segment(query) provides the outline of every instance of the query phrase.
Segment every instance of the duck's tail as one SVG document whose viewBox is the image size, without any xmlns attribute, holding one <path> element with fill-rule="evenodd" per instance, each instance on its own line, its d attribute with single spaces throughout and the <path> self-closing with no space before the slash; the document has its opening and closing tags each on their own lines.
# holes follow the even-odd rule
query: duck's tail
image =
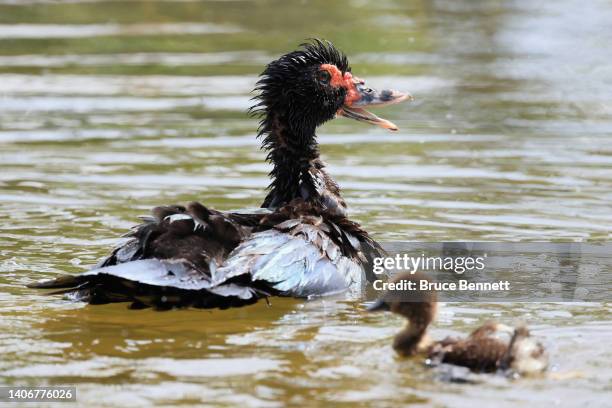
<svg viewBox="0 0 612 408">
<path fill-rule="evenodd" d="M 118 302 L 131 302 L 130 307 L 137 309 L 151 307 L 161 310 L 180 307 L 215 308 L 226 308 L 243 306 L 254 303 L 268 294 L 259 289 L 242 285 L 238 282 L 232 283 L 228 282 L 214 287 L 208 276 L 197 271 L 184 261 L 173 261 L 154 259 L 146 259 L 110 266 L 98 268 L 79 275 L 62 275 L 54 279 L 27 285 L 32 288 L 52 290 L 46 294 L 52 295 L 63 294 L 71 300 L 84 301 L 93 304 L 102 304 Z"/>
</svg>

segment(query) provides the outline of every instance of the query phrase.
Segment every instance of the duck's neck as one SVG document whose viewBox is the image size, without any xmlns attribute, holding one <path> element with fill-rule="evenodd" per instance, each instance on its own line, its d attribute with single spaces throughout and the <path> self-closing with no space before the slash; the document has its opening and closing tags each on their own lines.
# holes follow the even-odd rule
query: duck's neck
<svg viewBox="0 0 612 408">
<path fill-rule="evenodd" d="M 423 346 L 422 344 L 425 338 L 426 328 L 421 327 L 417 328 L 411 325 L 410 325 L 395 336 L 393 344 L 393 347 L 397 353 L 403 356 L 410 356 L 415 354 L 420 351 Z"/>
<path fill-rule="evenodd" d="M 263 122 L 259 133 L 265 136 L 262 147 L 269 152 L 267 159 L 272 163 L 273 168 L 270 174 L 272 181 L 269 187 L 270 191 L 261 207 L 274 208 L 282 206 L 298 198 L 318 204 L 333 212 L 343 214 L 345 210 L 345 204 L 340 195 L 338 186 L 325 170 L 325 164 L 319 159 L 319 150 L 315 132 L 316 127 L 312 125 L 291 126 L 287 117 L 276 114 L 269 114 Z"/>
</svg>

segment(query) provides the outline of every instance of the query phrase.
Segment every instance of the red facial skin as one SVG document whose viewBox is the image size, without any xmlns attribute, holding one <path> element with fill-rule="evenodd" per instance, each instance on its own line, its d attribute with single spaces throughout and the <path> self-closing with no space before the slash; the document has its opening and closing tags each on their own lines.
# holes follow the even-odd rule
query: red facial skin
<svg viewBox="0 0 612 408">
<path fill-rule="evenodd" d="M 347 92 L 344 104 L 346 106 L 350 106 L 360 98 L 356 88 L 356 84 L 362 84 L 366 81 L 353 76 L 350 72 L 346 72 L 343 76 L 341 71 L 334 65 L 330 64 L 322 64 L 320 68 L 329 72 L 331 77 L 330 84 L 335 87 L 341 87 L 345 88 Z"/>
</svg>

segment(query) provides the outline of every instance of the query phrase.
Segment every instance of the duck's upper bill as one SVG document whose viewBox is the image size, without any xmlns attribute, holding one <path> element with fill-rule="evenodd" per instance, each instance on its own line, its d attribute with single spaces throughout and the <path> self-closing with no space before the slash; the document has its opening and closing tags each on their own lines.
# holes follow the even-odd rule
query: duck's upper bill
<svg viewBox="0 0 612 408">
<path fill-rule="evenodd" d="M 362 108 L 364 107 L 383 106 L 390 105 L 414 99 L 411 94 L 389 89 L 385 89 L 380 91 L 367 87 L 364 80 L 352 75 L 351 71 L 343 73 L 335 66 L 330 64 L 323 64 L 321 68 L 327 70 L 331 75 L 331 84 L 335 86 L 344 87 L 347 93 L 345 99 L 344 105 L 338 110 L 337 115 L 346 117 L 380 126 L 391 131 L 396 131 L 399 129 L 395 124 L 372 113 Z"/>
</svg>

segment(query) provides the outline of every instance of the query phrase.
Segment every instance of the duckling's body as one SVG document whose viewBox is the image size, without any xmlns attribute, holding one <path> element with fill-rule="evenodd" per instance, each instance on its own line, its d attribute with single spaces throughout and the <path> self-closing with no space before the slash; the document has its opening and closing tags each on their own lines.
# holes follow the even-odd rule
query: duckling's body
<svg viewBox="0 0 612 408">
<path fill-rule="evenodd" d="M 30 285 L 39 288 L 54 288 L 75 298 L 93 303 L 130 302 L 134 308 L 152 306 L 163 309 L 177 306 L 216 307 L 224 308 L 249 304 L 269 295 L 304 297 L 326 295 L 362 287 L 370 258 L 380 255 L 382 249 L 358 224 L 348 218 L 346 204 L 336 183 L 326 170 L 325 163 L 320 159 L 315 130 L 319 125 L 340 115 L 376 124 L 395 131 L 395 125 L 364 110 L 360 106 L 397 103 L 410 96 L 393 91 L 378 92 L 364 87 L 364 81 L 352 76 L 346 57 L 330 43 L 314 40 L 301 49 L 287 54 L 269 64 L 257 84 L 259 103 L 252 109 L 262 115 L 259 133 L 272 166 L 270 190 L 259 211 L 218 212 L 196 202 L 183 206 L 158 207 L 128 234 L 129 239 L 93 269 L 80 275 L 64 275 L 54 280 Z"/>
<path fill-rule="evenodd" d="M 530 336 L 528 329 L 524 325 L 514 328 L 494 322 L 488 322 L 475 330 L 466 338 L 454 338 L 448 337 L 439 341 L 431 341 L 426 336 L 427 328 L 435 318 L 437 303 L 436 293 L 432 291 L 420 291 L 416 301 L 414 294 L 395 294 L 385 293 L 369 310 L 387 310 L 405 317 L 408 321 L 407 326 L 394 337 L 393 348 L 398 354 L 405 357 L 422 354 L 434 363 L 443 363 L 466 367 L 475 372 L 491 373 L 500 370 L 507 370 L 521 374 L 531 374 L 544 371 L 547 366 L 547 356 L 542 345 Z M 393 281 L 418 281 L 426 278 L 418 274 L 400 274 Z"/>
<path fill-rule="evenodd" d="M 433 361 L 466 367 L 476 372 L 495 372 L 499 370 L 509 370 L 522 374 L 529 374 L 544 371 L 547 365 L 543 346 L 531 337 L 526 327 L 522 326 L 513 328 L 492 322 L 487 322 L 473 332 L 465 339 L 448 338 L 431 344 L 427 350 L 428 357 Z"/>
</svg>

